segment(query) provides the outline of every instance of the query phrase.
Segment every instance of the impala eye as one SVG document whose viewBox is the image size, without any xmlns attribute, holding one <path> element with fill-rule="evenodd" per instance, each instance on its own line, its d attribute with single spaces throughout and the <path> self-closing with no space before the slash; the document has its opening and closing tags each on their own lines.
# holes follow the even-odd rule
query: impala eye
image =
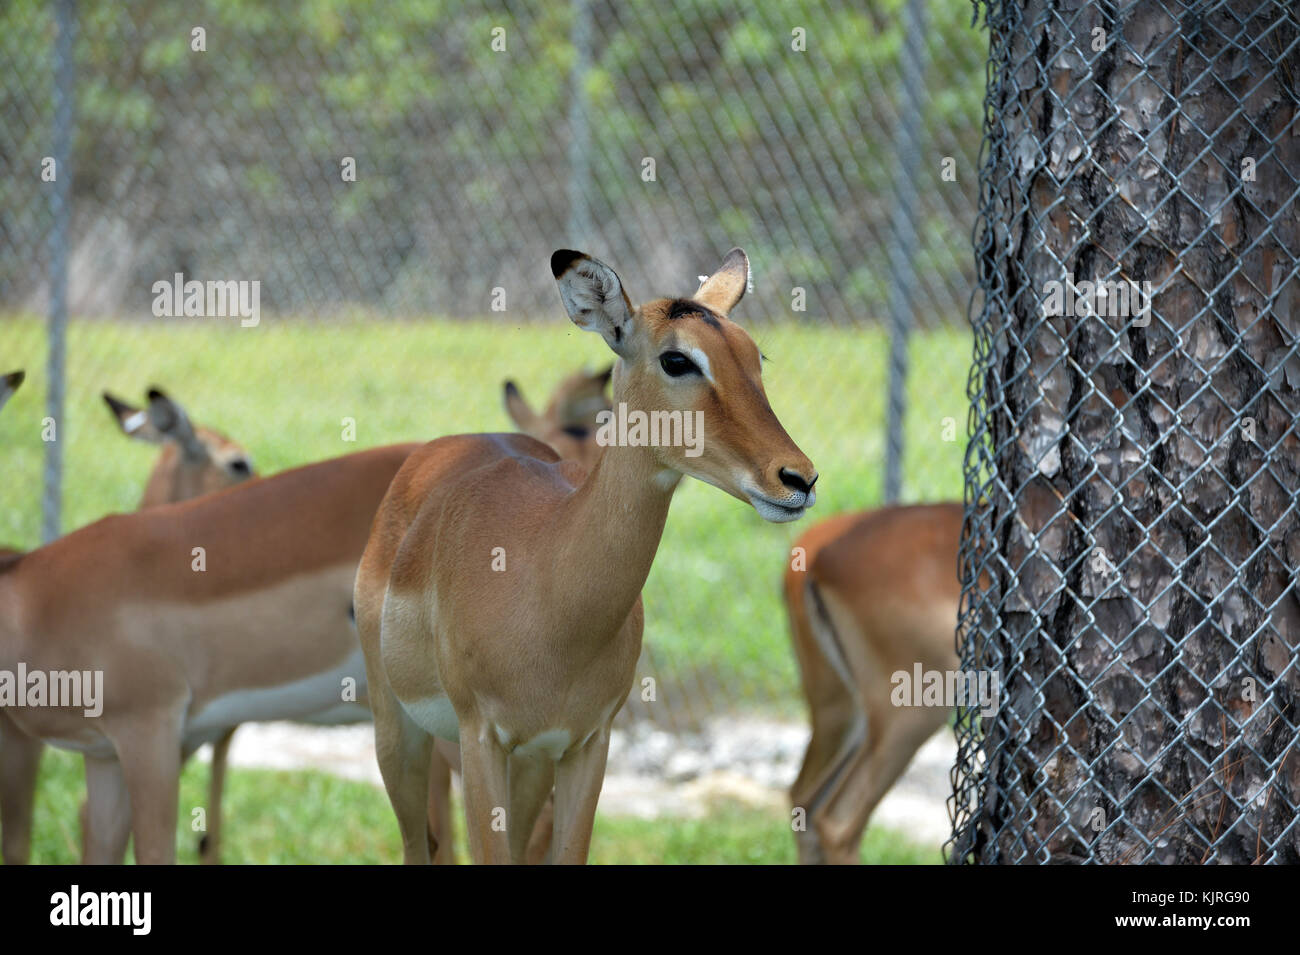
<svg viewBox="0 0 1300 955">
<path fill-rule="evenodd" d="M 682 353 L 675 351 L 667 351 L 660 356 L 661 367 L 668 376 L 676 378 L 692 373 L 700 374 L 700 370 L 694 362 Z"/>
</svg>

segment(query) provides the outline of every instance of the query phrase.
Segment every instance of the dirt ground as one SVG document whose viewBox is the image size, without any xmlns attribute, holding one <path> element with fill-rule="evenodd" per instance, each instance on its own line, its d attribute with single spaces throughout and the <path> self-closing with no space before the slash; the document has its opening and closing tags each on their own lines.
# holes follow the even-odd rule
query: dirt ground
<svg viewBox="0 0 1300 955">
<path fill-rule="evenodd" d="M 744 717 L 715 717 L 700 733 L 670 734 L 644 723 L 614 733 L 600 806 L 603 813 L 648 818 L 705 816 L 714 802 L 729 801 L 777 812 L 789 812 L 787 789 L 798 770 L 809 732 L 805 725 Z M 383 787 L 374 755 L 372 726 L 318 727 L 287 723 L 248 724 L 238 731 L 230 754 L 233 766 L 281 769 L 314 769 Z M 920 749 L 907 771 L 879 806 L 871 822 L 908 833 L 918 843 L 940 845 L 951 833 L 946 802 L 951 792 L 948 773 L 956 755 L 952 732 L 945 727 Z"/>
</svg>

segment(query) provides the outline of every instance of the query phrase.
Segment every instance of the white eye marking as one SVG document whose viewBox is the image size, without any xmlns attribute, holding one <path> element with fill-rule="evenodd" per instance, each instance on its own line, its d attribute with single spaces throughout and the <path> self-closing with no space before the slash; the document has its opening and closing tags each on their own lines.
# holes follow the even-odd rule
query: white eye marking
<svg viewBox="0 0 1300 955">
<path fill-rule="evenodd" d="M 707 357 L 703 351 L 695 347 L 690 347 L 685 351 L 700 369 L 705 378 L 711 382 L 715 382 L 711 374 L 710 365 Z"/>
</svg>

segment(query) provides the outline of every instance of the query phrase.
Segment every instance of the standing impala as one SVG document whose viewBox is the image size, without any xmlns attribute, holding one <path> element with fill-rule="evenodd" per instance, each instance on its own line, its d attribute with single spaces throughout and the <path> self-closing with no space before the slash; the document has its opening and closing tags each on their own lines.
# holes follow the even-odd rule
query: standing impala
<svg viewBox="0 0 1300 955">
<path fill-rule="evenodd" d="M 106 392 L 103 397 L 124 435 L 163 447 L 151 471 L 140 507 L 144 508 L 181 501 L 237 484 L 254 476 L 247 452 L 239 445 L 213 429 L 193 426 L 183 408 L 157 388 L 149 389 L 147 410 L 137 409 Z M 23 735 L 0 709 L 0 813 L 0 839 L 5 863 L 26 863 L 29 857 L 33 807 L 40 760 L 44 746 L 40 740 Z M 204 862 L 217 861 L 222 783 L 232 730 L 214 744 L 209 807 L 209 828 L 200 848 Z"/>
<path fill-rule="evenodd" d="M 196 699 L 190 722 L 226 718 L 229 725 L 216 736 L 203 862 L 216 861 L 226 749 L 240 711 L 250 719 L 299 717 L 316 723 L 351 722 L 366 718 L 364 674 L 348 612 L 353 570 L 362 550 L 374 509 L 410 445 L 352 455 L 267 479 L 273 489 L 257 495 L 242 487 L 238 507 L 226 507 L 230 525 L 219 529 L 231 560 L 192 575 L 192 582 L 247 589 L 257 581 L 232 582 L 230 574 L 270 566 L 272 575 L 294 584 L 291 594 L 305 605 L 321 602 L 308 613 L 281 620 L 278 630 L 268 621 L 241 618 L 238 602 L 214 601 L 172 573 L 173 590 L 150 595 L 160 601 L 188 602 L 214 633 L 223 626 L 228 632 L 219 644 L 220 670 L 237 671 L 253 655 L 280 657 L 303 673 L 337 670 L 339 680 L 316 679 L 313 686 L 277 684 L 280 672 L 243 667 L 247 689 L 229 691 L 229 714 L 214 715 Z M 6 862 L 26 861 L 29 853 L 31 808 L 41 741 L 18 731 L 4 710 L 0 710 L 0 727 L 8 726 L 0 747 L 0 816 Z M 123 857 L 132 820 L 112 758 L 102 759 L 107 792 L 91 793 L 89 818 L 84 820 L 86 861 L 117 862 Z M 106 395 L 106 400 L 128 435 L 157 441 L 154 431 L 171 432 L 180 422 L 210 448 L 211 466 L 236 479 L 246 469 L 231 464 L 239 459 L 230 441 L 204 429 L 190 429 L 182 411 L 169 403 L 165 414 L 154 412 L 165 397 L 153 392 L 147 416 Z M 544 415 L 530 417 L 527 424 L 553 439 L 558 421 L 592 420 L 591 397 L 601 391 L 604 379 L 574 376 L 564 382 Z M 47 547 L 29 557 L 22 587 L 0 572 L 0 662 L 6 648 L 5 589 L 18 609 L 54 591 L 30 568 Z M 159 607 L 149 617 L 157 627 L 157 652 L 165 652 L 169 639 L 200 663 L 205 641 L 190 641 L 183 608 Z M 284 498 L 275 516 L 282 536 L 271 543 L 269 554 L 244 551 L 242 521 L 257 523 Z M 169 469 L 183 458 L 172 455 L 159 460 L 149 487 L 203 486 L 211 481 L 192 468 L 184 481 Z M 215 527 L 209 507 L 197 516 L 183 509 L 176 519 L 211 529 Z M 111 517 L 91 527 L 126 523 L 125 543 L 142 533 L 139 522 Z M 192 725 L 181 733 L 186 756 L 213 733 L 205 731 L 196 739 Z M 86 529 L 73 536 L 72 550 L 101 551 Z M 349 676 L 358 683 L 355 703 L 340 704 L 341 681 Z M 147 588 L 155 561 L 142 563 L 131 586 Z M 78 614 L 113 613 L 114 596 L 97 608 L 87 601 Z M 350 562 L 341 593 L 329 562 Z M 450 838 L 450 825 L 434 825 L 435 833 Z M 118 565 L 120 553 L 95 558 Z M 166 781 L 155 777 L 140 784 L 160 787 Z M 111 583 L 114 574 L 108 573 L 90 583 Z M 586 446 L 574 445 L 571 451 L 588 455 Z M 118 597 L 130 604 L 130 586 Z M 294 533 L 306 533 L 310 540 L 298 542 Z M 36 615 L 35 624 L 54 622 Z M 0 389 L 0 404 L 9 393 Z"/>
<path fill-rule="evenodd" d="M 686 473 L 750 503 L 768 521 L 794 521 L 814 502 L 816 472 L 776 419 L 762 387 L 760 352 L 748 335 L 726 317 L 747 288 L 748 260 L 735 248 L 691 298 L 655 300 L 633 309 L 614 269 L 581 253 L 561 249 L 550 263 L 569 316 L 581 329 L 597 332 L 616 355 L 612 397 L 622 420 L 661 423 L 651 444 L 645 428 L 622 428 L 588 474 L 532 438 L 514 435 L 463 435 L 436 440 L 410 455 L 380 505 L 356 578 L 355 602 L 376 728 L 376 752 L 409 863 L 428 863 L 426 808 L 431 737 L 460 740 L 469 843 L 475 862 L 523 862 L 536 817 L 554 787 L 553 854 L 561 864 L 586 861 L 614 716 L 627 698 L 640 651 L 643 619 L 640 593 L 658 547 L 674 488 Z M 674 414 L 681 439 L 687 414 L 700 424 L 701 442 L 686 448 L 662 439 Z"/>
<path fill-rule="evenodd" d="M 249 455 L 244 448 L 221 433 L 206 427 L 193 425 L 185 411 L 157 388 L 147 391 L 148 409 L 144 412 L 134 408 L 107 392 L 102 396 L 126 436 L 163 447 L 147 481 L 140 507 L 145 508 L 187 500 L 231 486 L 255 476 Z M 220 862 L 221 807 L 229 753 L 235 730 L 233 726 L 212 744 L 207 813 L 207 831 L 199 842 L 200 860 L 206 865 Z"/>
<path fill-rule="evenodd" d="M 102 714 L 90 717 L 81 707 L 10 706 L 5 713 L 25 734 L 84 754 L 88 793 L 86 862 L 120 862 L 131 834 L 137 860 L 143 863 L 174 862 L 179 772 L 185 757 L 242 722 L 285 719 L 337 722 L 364 705 L 364 673 L 350 614 L 352 583 L 376 505 L 413 445 L 373 449 L 259 479 L 189 501 L 105 518 L 24 555 L 0 572 L 0 669 L 14 672 L 20 662 L 31 671 L 102 673 Z"/>
<path fill-rule="evenodd" d="M 911 674 L 918 662 L 923 670 L 947 672 L 957 668 L 956 637 L 960 593 L 957 560 L 963 513 L 960 503 L 887 507 L 871 512 L 839 515 L 813 526 L 795 543 L 803 552 L 805 571 L 788 567 L 783 581 L 794 646 L 812 719 L 812 735 L 801 770 L 791 790 L 792 804 L 806 812 L 806 827 L 795 834 L 801 863 L 851 863 L 859 861 L 862 835 L 872 811 L 910 762 L 917 749 L 944 724 L 951 710 L 941 706 L 895 706 L 891 700 L 893 673 Z"/>
<path fill-rule="evenodd" d="M 512 380 L 504 383 L 504 402 L 507 413 L 520 431 L 548 445 L 563 459 L 577 462 L 588 472 L 604 449 L 594 440 L 600 413 L 611 409 L 606 390 L 613 366 L 593 376 L 579 371 L 563 379 L 542 413 L 535 412 Z M 455 742 L 437 739 L 431 758 L 429 823 L 431 828 L 431 857 L 434 864 L 454 864 L 456 860 L 452 834 L 450 788 L 452 768 L 459 772 L 459 748 Z M 537 821 L 527 851 L 528 862 L 544 862 L 550 848 L 554 804 L 548 800 Z"/>
</svg>

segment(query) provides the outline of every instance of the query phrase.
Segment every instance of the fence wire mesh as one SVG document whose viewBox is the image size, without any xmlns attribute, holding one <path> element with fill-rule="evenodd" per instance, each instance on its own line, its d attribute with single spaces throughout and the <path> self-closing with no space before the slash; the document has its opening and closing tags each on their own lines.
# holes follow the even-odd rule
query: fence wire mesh
<svg viewBox="0 0 1300 955">
<path fill-rule="evenodd" d="M 511 426 L 501 409 L 501 381 L 512 377 L 535 405 L 575 366 L 606 364 L 607 352 L 565 322 L 546 263 L 555 247 L 583 248 L 616 266 L 634 298 L 689 290 L 731 245 L 744 245 L 754 265 L 753 288 L 738 311 L 772 360 L 766 381 L 774 405 L 823 472 L 817 516 L 881 503 L 890 301 L 907 302 L 913 327 L 901 496 L 912 499 L 956 498 L 961 484 L 959 444 L 940 438 L 944 418 L 961 419 L 969 344 L 962 322 L 974 277 L 964 224 L 974 220 L 984 40 L 959 4 L 930 4 L 920 56 L 927 92 L 913 108 L 901 67 L 905 0 L 846 6 L 828 1 L 664 4 L 420 2 L 50 4 L 16 0 L 0 8 L 0 362 L 29 369 L 29 381 L 0 419 L 7 460 L 0 492 L 0 542 L 26 547 L 39 543 L 43 400 L 48 343 L 41 316 L 52 309 L 53 190 L 68 189 L 66 411 L 57 416 L 64 531 L 136 505 L 152 456 L 125 444 L 99 398 L 106 387 L 136 403 L 149 384 L 164 386 L 195 418 L 243 443 L 261 474 L 377 444 Z M 676 724 L 746 704 L 797 704 L 797 680 L 777 590 L 783 556 L 799 528 L 760 527 L 714 490 L 683 487 L 647 589 L 647 674 L 658 680 L 658 707 L 633 698 L 631 711 Z M 254 329 L 220 318 L 156 318 L 156 282 L 258 280 L 262 320 Z M 897 144 L 910 120 L 918 157 L 907 261 L 890 263 L 899 214 Z M 57 160 L 58 10 L 71 10 L 72 141 L 67 163 Z M 356 421 L 356 444 L 340 443 L 341 419 Z"/>
<path fill-rule="evenodd" d="M 967 522 L 961 553 L 964 605 L 959 633 L 962 668 L 1001 674 L 1001 706 L 990 719 L 959 709 L 951 862 L 1300 863 L 1299 614 L 1294 576 L 1300 557 L 1300 446 L 1294 425 L 1300 412 L 1300 214 L 1299 29 L 1294 5 L 1271 0 L 993 3 L 981 5 L 991 37 L 976 247 L 983 306 L 971 309 L 976 344 L 966 481 Z"/>
</svg>

